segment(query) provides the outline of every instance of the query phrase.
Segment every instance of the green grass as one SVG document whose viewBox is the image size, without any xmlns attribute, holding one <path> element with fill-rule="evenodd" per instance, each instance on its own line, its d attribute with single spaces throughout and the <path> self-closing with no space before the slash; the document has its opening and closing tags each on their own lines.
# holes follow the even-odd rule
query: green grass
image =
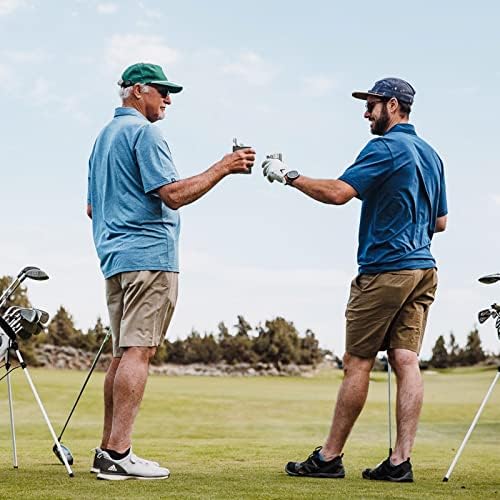
<svg viewBox="0 0 500 500">
<path fill-rule="evenodd" d="M 285 461 L 305 458 L 323 439 L 329 425 L 334 400 L 342 375 L 336 370 L 313 378 L 258 378 L 150 377 L 145 398 L 134 432 L 135 451 L 140 455 L 158 460 L 172 471 L 171 478 L 165 481 L 132 481 L 116 482 L 98 481 L 88 471 L 92 456 L 91 449 L 99 443 L 102 414 L 101 393 L 103 373 L 94 374 L 63 438 L 75 457 L 75 477 L 70 479 L 51 451 L 52 445 L 49 433 L 21 370 L 13 373 L 19 469 L 12 469 L 9 423 L 5 380 L 0 383 L 0 498 L 193 498 L 284 498 L 289 499 L 348 498 L 500 498 L 500 383 L 496 388 L 449 482 L 441 482 L 495 374 L 494 370 L 463 370 L 437 373 L 425 372 L 426 395 L 419 433 L 412 458 L 416 482 L 412 484 L 396 484 L 369 482 L 361 479 L 360 470 L 380 462 L 387 454 L 387 375 L 379 373 L 373 375 L 368 402 L 345 449 L 346 478 L 342 480 L 319 480 L 287 477 L 283 471 Z M 58 434 L 86 374 L 82 372 L 33 370 L 31 374 Z"/>
</svg>

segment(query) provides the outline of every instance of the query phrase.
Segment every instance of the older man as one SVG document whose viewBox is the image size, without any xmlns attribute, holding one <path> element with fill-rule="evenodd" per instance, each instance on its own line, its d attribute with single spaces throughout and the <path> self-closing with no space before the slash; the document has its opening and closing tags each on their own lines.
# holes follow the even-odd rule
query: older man
<svg viewBox="0 0 500 500">
<path fill-rule="evenodd" d="M 99 479 L 117 480 L 132 479 L 163 479 L 169 477 L 169 471 L 155 462 L 136 457 L 131 448 L 132 429 L 142 399 L 148 375 L 149 361 L 166 334 L 177 300 L 178 267 L 179 208 L 200 198 L 229 174 L 248 173 L 255 159 L 255 152 L 249 148 L 228 154 L 201 174 L 180 180 L 169 147 L 159 129 L 153 123 L 164 118 L 173 94 L 182 91 L 181 86 L 168 80 L 160 65 L 137 63 L 125 70 L 119 83 L 122 106 L 117 108 L 113 119 L 100 133 L 95 143 L 89 162 L 87 214 L 92 220 L 94 241 L 106 284 L 106 296 L 113 336 L 113 358 L 106 375 L 104 386 L 105 415 L 101 445 L 96 449 L 92 470 Z"/>
<path fill-rule="evenodd" d="M 304 462 L 289 462 L 286 466 L 286 473 L 296 476 L 343 478 L 345 473 L 342 461 L 342 451 L 353 426 L 366 401 L 371 370 L 378 352 L 386 349 L 397 379 L 397 437 L 394 450 L 386 460 L 374 468 L 365 470 L 362 475 L 364 479 L 404 482 L 414 481 L 410 459 L 423 399 L 423 389 L 418 358 L 429 308 L 433 301 L 437 285 L 436 263 L 430 251 L 433 234 L 445 230 L 447 218 L 447 207 L 443 165 L 438 155 L 425 141 L 418 137 L 413 126 L 408 123 L 415 92 L 409 83 L 397 78 L 386 78 L 377 82 L 369 92 L 353 92 L 353 97 L 366 100 L 365 118 L 369 121 L 372 134 L 379 136 L 368 143 L 354 163 L 337 180 L 318 180 L 303 176 L 276 160 L 267 161 L 263 164 L 265 177 L 290 185 L 319 202 L 341 205 L 356 197 L 362 201 L 358 254 L 359 274 L 352 282 L 346 313 L 346 352 L 344 358 L 345 376 L 339 391 L 330 431 L 323 446 L 316 448 Z"/>
</svg>

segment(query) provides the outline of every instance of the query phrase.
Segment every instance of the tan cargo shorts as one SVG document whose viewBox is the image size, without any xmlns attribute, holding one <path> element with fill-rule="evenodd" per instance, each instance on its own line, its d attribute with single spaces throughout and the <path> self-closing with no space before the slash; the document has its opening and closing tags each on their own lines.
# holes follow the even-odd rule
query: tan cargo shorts
<svg viewBox="0 0 500 500">
<path fill-rule="evenodd" d="M 375 357 L 379 351 L 395 348 L 407 349 L 419 353 L 422 344 L 429 308 L 434 300 L 437 284 L 437 270 L 433 268 L 429 269 L 403 270 L 374 274 L 360 274 L 352 281 L 350 295 L 346 310 L 346 351 L 358 357 L 369 358 Z"/>
<path fill-rule="evenodd" d="M 163 340 L 173 315 L 177 299 L 178 289 L 178 273 L 161 271 L 134 271 L 120 273 L 106 280 L 106 297 L 111 326 L 113 341 L 113 357 L 122 357 L 124 347 L 158 347 Z"/>
</svg>

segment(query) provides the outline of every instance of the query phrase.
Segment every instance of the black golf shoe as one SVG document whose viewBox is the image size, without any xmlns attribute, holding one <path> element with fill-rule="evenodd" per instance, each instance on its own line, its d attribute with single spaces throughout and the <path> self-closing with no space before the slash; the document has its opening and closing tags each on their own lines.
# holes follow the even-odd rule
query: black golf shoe
<svg viewBox="0 0 500 500">
<path fill-rule="evenodd" d="M 320 460 L 319 453 L 322 447 L 317 447 L 305 461 L 301 462 L 288 462 L 285 468 L 286 473 L 292 476 L 298 476 L 320 478 L 345 478 L 345 471 L 342 462 L 342 455 L 336 457 L 329 461 Z"/>
<path fill-rule="evenodd" d="M 396 482 L 413 482 L 412 466 L 409 458 L 405 461 L 398 465 L 392 465 L 389 457 L 373 469 L 365 469 L 362 473 L 362 478 L 370 480 L 378 480 Z"/>
</svg>

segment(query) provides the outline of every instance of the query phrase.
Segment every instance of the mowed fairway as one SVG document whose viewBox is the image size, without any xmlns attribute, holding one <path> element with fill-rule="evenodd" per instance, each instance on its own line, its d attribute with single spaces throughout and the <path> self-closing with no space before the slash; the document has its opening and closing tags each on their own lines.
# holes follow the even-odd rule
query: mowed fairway
<svg viewBox="0 0 500 500">
<path fill-rule="evenodd" d="M 99 444 L 102 414 L 101 391 L 103 373 L 94 374 L 63 438 L 75 457 L 75 477 L 70 479 L 53 454 L 50 435 L 21 370 L 13 372 L 19 469 L 12 468 L 6 385 L 5 380 L 0 383 L 0 498 L 222 498 L 234 499 L 243 498 L 500 498 L 500 383 L 496 388 L 449 482 L 441 482 L 495 374 L 495 370 L 463 369 L 438 373 L 424 372 L 426 392 L 423 414 L 412 460 L 416 482 L 412 484 L 390 484 L 361 480 L 361 470 L 367 466 L 374 466 L 387 455 L 387 378 L 382 372 L 373 375 L 368 402 L 345 450 L 346 478 L 341 480 L 319 480 L 287 477 L 282 469 L 286 461 L 305 458 L 322 440 L 328 428 L 333 403 L 342 375 L 338 369 L 312 378 L 262 378 L 150 377 L 144 402 L 135 428 L 135 451 L 140 455 L 160 461 L 172 470 L 170 479 L 161 481 L 98 481 L 89 472 L 93 447 Z M 84 372 L 32 370 L 31 374 L 58 435 L 85 376 Z"/>
</svg>

